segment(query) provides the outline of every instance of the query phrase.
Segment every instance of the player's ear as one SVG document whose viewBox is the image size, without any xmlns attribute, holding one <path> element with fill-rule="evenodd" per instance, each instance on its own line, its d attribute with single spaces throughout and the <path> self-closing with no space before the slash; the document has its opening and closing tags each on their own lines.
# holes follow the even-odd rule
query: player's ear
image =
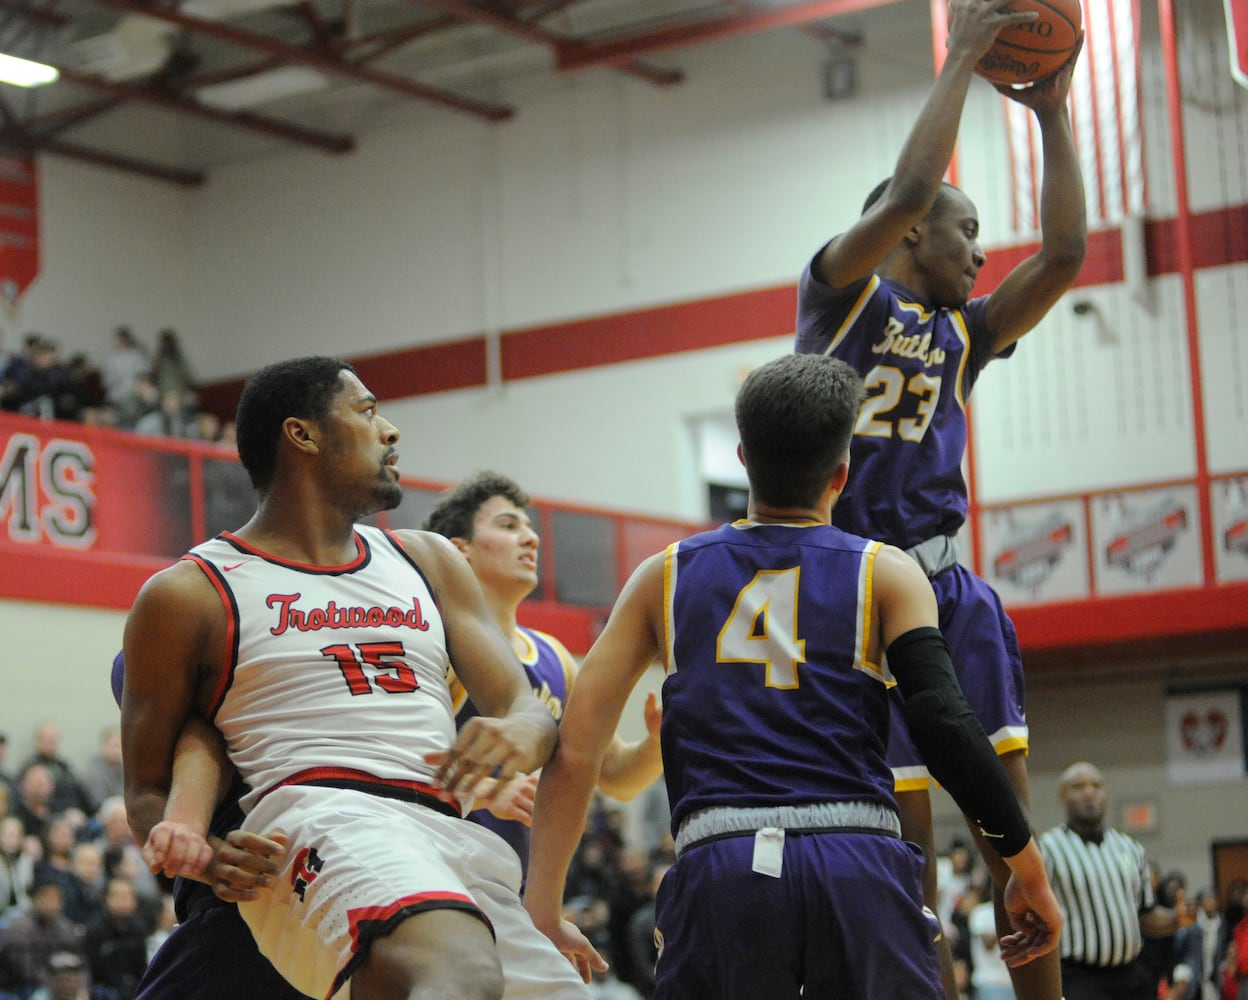
<svg viewBox="0 0 1248 1000">
<path fill-rule="evenodd" d="M 921 239 L 921 222 L 911 227 L 907 232 L 903 238 L 903 242 L 909 246 L 913 247 L 919 243 Z"/>
<path fill-rule="evenodd" d="M 743 445 L 739 443 L 736 450 L 737 456 L 741 465 L 744 467 L 746 466 L 745 453 L 744 455 Z"/>
<path fill-rule="evenodd" d="M 470 541 L 460 537 L 452 537 L 448 540 L 462 553 L 467 557 Z"/>
<path fill-rule="evenodd" d="M 849 459 L 845 458 L 838 466 L 833 475 L 832 481 L 838 493 L 843 491 L 847 483 L 849 468 Z"/>
<path fill-rule="evenodd" d="M 310 423 L 301 419 L 292 417 L 285 420 L 283 424 L 283 434 L 294 446 L 297 450 L 314 455 L 318 451 L 314 428 Z"/>
</svg>

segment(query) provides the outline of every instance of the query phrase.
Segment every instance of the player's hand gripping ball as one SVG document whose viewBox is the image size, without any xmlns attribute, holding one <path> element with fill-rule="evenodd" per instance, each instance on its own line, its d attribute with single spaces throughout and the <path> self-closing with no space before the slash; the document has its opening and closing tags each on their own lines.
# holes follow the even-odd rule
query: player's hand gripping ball
<svg viewBox="0 0 1248 1000">
<path fill-rule="evenodd" d="M 1039 15 L 1035 20 L 1003 27 L 993 45 L 977 64 L 976 73 L 995 84 L 1020 86 L 1043 80 L 1057 72 L 1078 48 L 1082 26 L 1081 0 L 1011 0 L 1000 5 L 1001 12 L 1023 12 L 1034 11 Z"/>
</svg>

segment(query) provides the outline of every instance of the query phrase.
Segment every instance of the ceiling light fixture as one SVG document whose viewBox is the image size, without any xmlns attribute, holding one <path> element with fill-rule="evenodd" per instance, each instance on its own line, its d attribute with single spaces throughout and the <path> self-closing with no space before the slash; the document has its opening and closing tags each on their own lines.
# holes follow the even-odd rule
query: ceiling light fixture
<svg viewBox="0 0 1248 1000">
<path fill-rule="evenodd" d="M 26 88 L 42 86 L 55 82 L 59 76 L 58 69 L 49 65 L 0 53 L 0 82 Z"/>
</svg>

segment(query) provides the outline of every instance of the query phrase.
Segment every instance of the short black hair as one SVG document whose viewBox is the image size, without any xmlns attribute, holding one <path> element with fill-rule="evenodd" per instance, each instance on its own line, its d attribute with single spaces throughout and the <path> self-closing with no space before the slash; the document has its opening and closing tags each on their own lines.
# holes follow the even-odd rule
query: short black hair
<svg viewBox="0 0 1248 1000">
<path fill-rule="evenodd" d="M 892 180 L 891 175 L 878 183 L 867 196 L 862 207 L 861 214 L 865 214 L 883 195 Z M 947 192 L 951 190 L 961 190 L 954 185 L 946 181 L 942 181 L 941 188 L 928 213 L 928 217 L 937 215 L 944 206 Z"/>
<path fill-rule="evenodd" d="M 865 390 L 857 371 L 841 360 L 824 355 L 798 354 L 782 356 L 755 369 L 747 376 L 736 397 L 735 415 L 753 498 L 770 504 L 806 506 L 815 503 L 840 463 L 848 457 L 849 444 Z"/>
<path fill-rule="evenodd" d="M 354 366 L 340 359 L 321 356 L 310 356 L 279 362 L 263 368 L 250 378 L 245 385 L 236 412 L 236 432 L 239 457 L 257 491 L 267 490 L 272 481 L 276 467 L 278 442 L 283 422 L 288 418 L 317 419 L 327 415 L 332 400 L 340 388 L 342 372 L 355 372 Z"/>
<path fill-rule="evenodd" d="M 480 471 L 439 495 L 434 507 L 425 520 L 423 526 L 425 530 L 435 532 L 448 538 L 461 538 L 468 542 L 472 540 L 475 515 L 482 505 L 495 496 L 502 496 L 522 510 L 530 506 L 531 498 L 510 477 L 491 471 Z"/>
</svg>

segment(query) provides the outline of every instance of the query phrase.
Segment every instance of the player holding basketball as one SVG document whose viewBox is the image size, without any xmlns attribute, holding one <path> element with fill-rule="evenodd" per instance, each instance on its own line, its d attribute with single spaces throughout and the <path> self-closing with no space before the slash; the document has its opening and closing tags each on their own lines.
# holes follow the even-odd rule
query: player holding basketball
<svg viewBox="0 0 1248 1000">
<path fill-rule="evenodd" d="M 449 538 L 470 563 L 495 621 L 523 666 L 535 695 L 548 706 L 554 719 L 560 720 L 578 668 L 565 646 L 549 634 L 517 624 L 518 606 L 537 586 L 540 539 L 526 511 L 532 500 L 512 479 L 494 472 L 481 472 L 441 495 L 423 527 Z M 633 798 L 660 777 L 662 768 L 658 734 L 660 711 L 655 694 L 649 694 L 645 709 L 647 737 L 631 743 L 615 736 L 608 750 L 598 785 L 604 793 L 622 801 Z M 490 809 L 476 809 L 470 816 L 501 835 L 516 851 L 527 870 L 531 815 L 537 775 L 520 775 L 491 798 Z M 457 678 L 450 677 L 452 703 L 458 727 L 479 713 Z"/>
<path fill-rule="evenodd" d="M 562 723 L 558 748 L 539 781 L 526 905 L 536 922 L 587 975 L 600 959 L 577 929 L 560 918 L 565 873 L 578 841 L 599 764 L 629 691 L 654 659 L 664 663 L 662 744 L 678 859 L 659 887 L 655 1000 L 890 998 L 938 1000 L 943 994 L 934 946 L 934 920 L 922 905 L 922 852 L 902 839 L 885 752 L 889 725 L 888 684 L 895 678 L 916 743 L 928 764 L 976 824 L 988 831 L 1012 874 L 1005 896 L 1014 929 L 1000 940 L 1005 960 L 1024 963 L 1056 947 L 1062 921 L 1034 838 L 998 757 L 959 691 L 941 634 L 933 592 L 922 571 L 899 550 L 843 532 L 828 523 L 848 471 L 848 445 L 864 386 L 852 367 L 828 357 L 788 355 L 753 370 L 737 395 L 736 416 L 750 489 L 747 519 L 678 542 L 645 561 L 630 578 L 584 664 Z"/>
<path fill-rule="evenodd" d="M 1066 107 L 1075 56 L 1053 77 L 1026 89 L 1001 91 L 1034 110 L 1044 143 L 1040 250 L 1016 266 L 991 294 L 970 298 L 984 261 L 975 206 L 963 192 L 941 180 L 952 158 L 963 108 L 975 66 L 1004 26 L 1036 17 L 1032 14 L 1002 14 L 993 0 L 953 0 L 947 58 L 888 180 L 871 192 L 859 220 L 817 252 L 800 279 L 796 351 L 827 354 L 846 360 L 864 376 L 869 395 L 861 411 L 851 447 L 851 476 L 833 518 L 837 525 L 858 535 L 882 539 L 907 551 L 928 573 L 938 598 L 941 630 L 947 636 L 963 690 L 1002 758 L 1022 802 L 1029 802 L 1022 669 L 1014 629 L 989 584 L 959 565 L 954 537 L 966 518 L 967 494 L 960 467 L 967 440 L 965 404 L 974 383 L 987 361 L 1010 354 L 1016 341 L 1034 327 L 1076 279 L 1086 250 L 1086 226 L 1083 188 Z M 905 835 L 921 843 L 934 861 L 926 774 L 908 741 L 895 738 L 889 753 L 898 781 Z M 1060 972 L 1056 953 L 1013 973 L 1019 1000 L 1059 1000 Z M 976 830 L 971 830 L 993 874 L 999 926 L 1003 923 L 999 892 L 1007 873 Z M 929 900 L 935 901 L 934 863 L 928 873 Z"/>
<path fill-rule="evenodd" d="M 225 737 L 231 761 L 247 782 L 245 831 L 284 830 L 292 849 L 281 875 L 239 907 L 261 949 L 287 981 L 311 997 L 330 997 L 348 981 L 358 999 L 535 997 L 585 1000 L 585 987 L 529 921 L 519 902 L 519 864 L 493 834 L 461 818 L 463 802 L 485 776 L 501 779 L 542 766 L 554 743 L 555 727 L 493 623 L 472 573 L 449 542 L 425 532 L 385 532 L 356 524 L 360 517 L 398 505 L 397 430 L 378 414 L 376 400 L 344 361 L 305 357 L 271 366 L 249 379 L 238 409 L 239 454 L 261 498 L 256 514 L 242 529 L 197 546 L 187 558 L 145 583 L 126 622 L 123 733 L 129 819 L 142 840 L 159 824 L 168 844 L 188 833 L 165 810 L 181 789 L 172 789 L 175 744 L 192 712 L 211 719 Z M 455 735 L 445 674 L 450 664 L 484 713 Z"/>
</svg>

